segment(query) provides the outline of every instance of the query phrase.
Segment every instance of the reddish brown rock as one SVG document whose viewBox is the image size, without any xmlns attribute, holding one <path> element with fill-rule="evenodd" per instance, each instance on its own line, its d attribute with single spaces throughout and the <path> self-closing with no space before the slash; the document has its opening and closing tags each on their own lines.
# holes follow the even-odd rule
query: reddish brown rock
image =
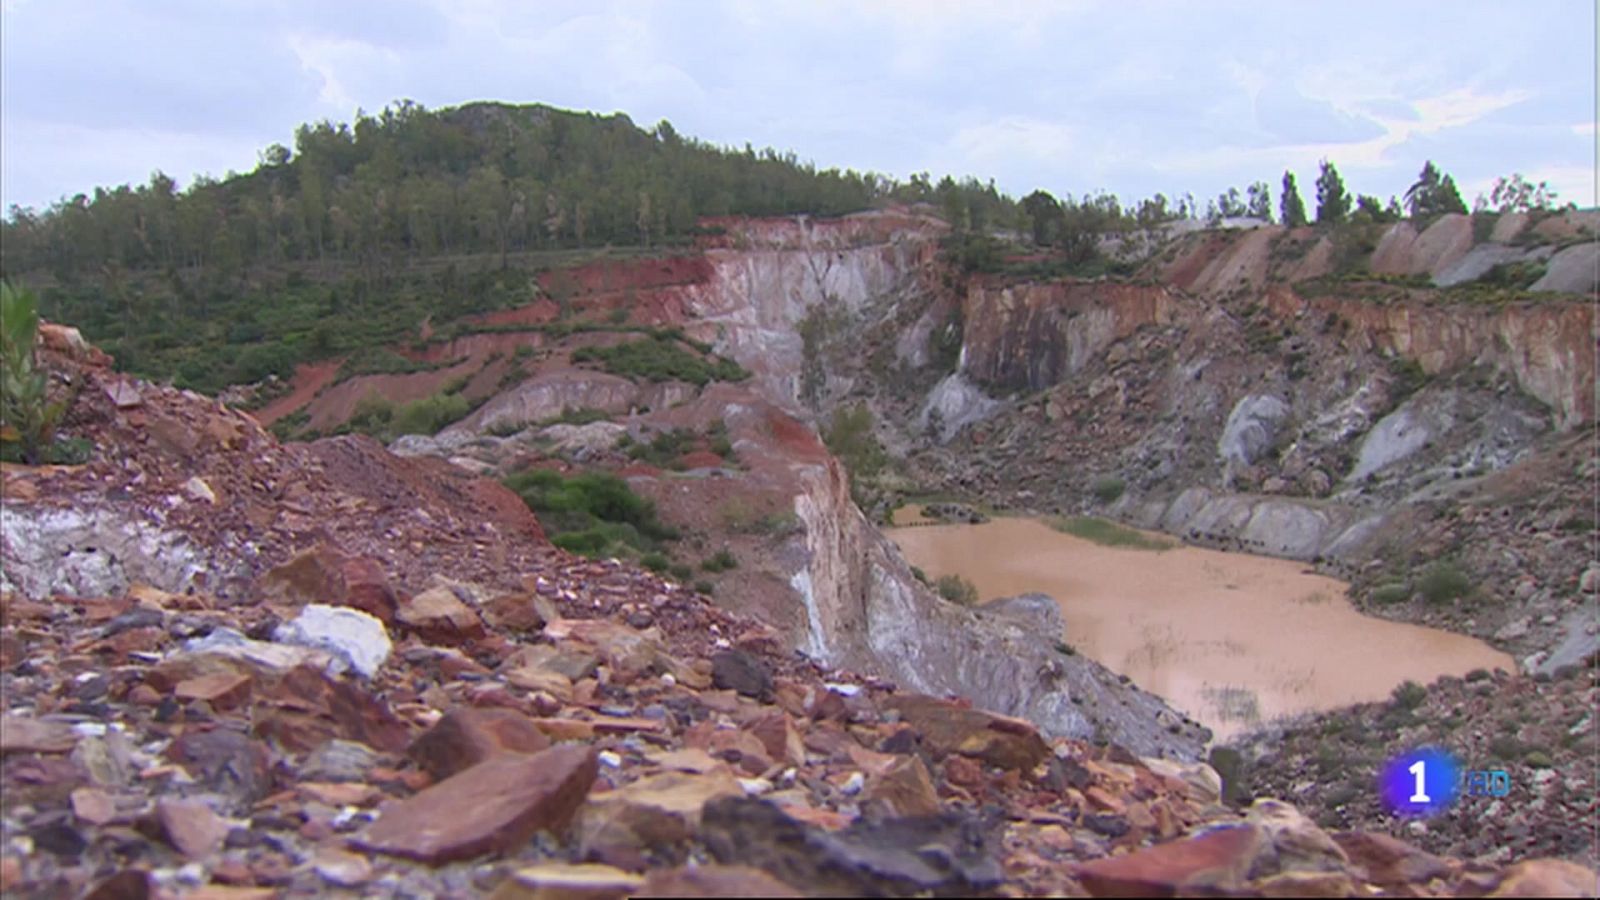
<svg viewBox="0 0 1600 900">
<path fill-rule="evenodd" d="M 890 816 L 915 816 L 934 815 L 940 810 L 938 796 L 925 765 L 917 756 L 902 757 L 881 775 L 869 779 L 864 799 L 869 803 L 877 805 Z"/>
<path fill-rule="evenodd" d="M 482 610 L 483 616 L 495 631 L 514 634 L 539 632 L 544 626 L 546 621 L 541 614 L 533 595 L 526 593 L 506 593 L 495 596 L 486 602 Z"/>
<path fill-rule="evenodd" d="M 72 791 L 70 797 L 71 803 L 74 813 L 80 820 L 92 825 L 103 825 L 111 820 L 116 814 L 116 808 L 113 799 L 103 791 L 92 787 L 82 787 Z"/>
<path fill-rule="evenodd" d="M 261 699 L 270 709 L 258 712 L 255 727 L 257 735 L 277 741 L 284 749 L 297 753 L 310 752 L 335 737 L 353 740 L 385 752 L 401 751 L 409 741 L 409 731 L 385 705 L 360 686 L 347 679 L 335 679 L 310 666 L 298 666 L 273 684 L 270 691 L 263 690 Z"/>
<path fill-rule="evenodd" d="M 395 612 L 395 620 L 408 628 L 424 640 L 445 645 L 456 644 L 482 636 L 485 632 L 483 621 L 478 614 L 447 587 L 439 586 L 402 599 Z"/>
<path fill-rule="evenodd" d="M 518 847 L 539 831 L 558 829 L 566 825 L 583 802 L 596 777 L 598 764 L 593 749 L 569 744 L 531 755 L 502 754 L 458 774 L 388 808 L 356 843 L 367 849 L 436 865 Z"/>
<path fill-rule="evenodd" d="M 173 689 L 174 696 L 183 701 L 201 700 L 209 703 L 213 709 L 220 712 L 233 709 L 248 701 L 251 690 L 251 676 L 241 673 L 235 674 L 218 672 L 179 682 Z"/>
<path fill-rule="evenodd" d="M 666 846 L 687 838 L 699 828 L 702 810 L 707 803 L 720 797 L 744 795 L 739 785 L 724 769 L 703 774 L 668 772 L 646 778 L 613 791 L 593 796 L 582 812 L 577 829 L 581 846 L 586 850 L 608 855 L 616 851 L 633 851 Z"/>
<path fill-rule="evenodd" d="M 199 802 L 164 799 L 158 802 L 156 808 L 156 818 L 167 840 L 177 849 L 191 859 L 202 859 L 210 855 L 220 848 L 229 830 L 228 825 L 208 807 Z"/>
<path fill-rule="evenodd" d="M 804 765 L 806 758 L 804 742 L 787 715 L 780 712 L 773 712 L 748 725 L 746 730 L 760 741 L 769 757 L 792 766 Z"/>
<path fill-rule="evenodd" d="M 591 863 L 578 864 L 545 863 L 517 870 L 490 894 L 490 900 L 618 900 L 633 895 L 645 881 L 643 877 L 611 866 Z"/>
<path fill-rule="evenodd" d="M 50 722 L 23 716 L 7 715 L 0 718 L 0 755 L 15 753 L 68 753 L 76 746 L 77 738 L 70 727 L 64 723 Z"/>
<path fill-rule="evenodd" d="M 533 753 L 547 749 L 552 741 L 529 718 L 513 710 L 494 708 L 457 708 L 447 713 L 428 731 L 411 744 L 407 751 L 408 755 L 440 782 L 502 752 Z"/>
<path fill-rule="evenodd" d="M 1520 862 L 1510 867 L 1488 897 L 1542 897 L 1587 898 L 1600 897 L 1600 875 L 1584 866 L 1563 860 L 1551 859 L 1537 859 Z"/>
<path fill-rule="evenodd" d="M 927 747 L 938 756 L 956 753 L 974 757 L 1004 768 L 1028 771 L 1049 756 L 1049 748 L 1033 725 L 1023 720 L 965 707 L 957 703 L 923 695 L 905 695 L 887 698 L 884 704 L 888 709 L 898 710 L 905 721 L 918 731 Z"/>
<path fill-rule="evenodd" d="M 367 557 L 352 557 L 326 545 L 320 545 L 302 553 L 267 573 L 261 581 L 261 591 L 268 601 L 282 602 L 297 607 L 313 603 L 351 607 L 368 613 L 388 624 L 393 620 L 397 606 L 397 597 L 381 564 Z"/>
<path fill-rule="evenodd" d="M 542 634 L 558 643 L 574 638 L 595 648 L 601 658 L 611 670 L 613 679 L 623 684 L 629 683 L 649 671 L 665 651 L 659 631 L 654 628 L 639 630 L 622 623 L 601 619 L 559 619 L 546 624 Z"/>
<path fill-rule="evenodd" d="M 805 895 L 758 868 L 738 865 L 705 865 L 692 868 L 681 868 L 653 871 L 648 874 L 643 887 L 631 896 L 650 898 L 691 897 L 708 898 L 799 898 Z"/>
<path fill-rule="evenodd" d="M 1392 886 L 1426 882 L 1433 878 L 1448 875 L 1449 867 L 1442 859 L 1388 835 L 1374 832 L 1342 832 L 1332 835 L 1333 839 L 1353 863 L 1365 873 L 1367 879 L 1379 885 Z"/>
<path fill-rule="evenodd" d="M 1182 894 L 1235 891 L 1242 887 L 1252 865 L 1266 845 L 1265 836 L 1255 826 L 1245 825 L 1220 829 L 1196 837 L 1156 846 L 1129 854 L 1095 861 L 1075 868 L 1076 876 L 1090 895 L 1098 897 L 1170 897 Z"/>
</svg>

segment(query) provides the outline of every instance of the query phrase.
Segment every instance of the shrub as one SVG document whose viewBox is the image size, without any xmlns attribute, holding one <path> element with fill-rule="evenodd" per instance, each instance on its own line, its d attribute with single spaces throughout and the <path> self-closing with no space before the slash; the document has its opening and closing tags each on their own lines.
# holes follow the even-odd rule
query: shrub
<svg viewBox="0 0 1600 900">
<path fill-rule="evenodd" d="M 592 557 L 614 555 L 623 546 L 648 554 L 658 549 L 658 542 L 675 540 L 679 533 L 659 521 L 653 502 L 634 493 L 622 479 L 608 473 L 588 472 L 568 477 L 549 469 L 531 469 L 509 476 L 502 482 L 520 496 L 536 514 L 554 544 L 571 552 Z M 670 563 L 664 556 L 660 561 L 663 568 Z"/>
<path fill-rule="evenodd" d="M 1446 603 L 1465 597 L 1471 588 L 1471 581 L 1467 576 L 1451 563 L 1441 562 L 1429 566 L 1417 580 L 1417 589 L 1428 603 L 1437 605 Z"/>
<path fill-rule="evenodd" d="M 708 559 L 702 562 L 701 569 L 706 572 L 717 573 L 733 569 L 738 567 L 738 561 L 729 550 L 724 548 Z"/>
<path fill-rule="evenodd" d="M 1121 497 L 1125 490 L 1125 482 L 1122 478 L 1114 476 L 1105 476 L 1095 480 L 1091 488 L 1092 493 L 1101 504 L 1108 504 L 1114 502 Z"/>
<path fill-rule="evenodd" d="M 699 580 L 694 585 L 694 590 L 698 593 L 710 596 L 714 594 L 714 587 L 713 583 L 707 580 Z"/>
<path fill-rule="evenodd" d="M 458 394 L 442 392 L 405 405 L 396 412 L 392 421 L 392 433 L 397 434 L 420 434 L 433 435 L 445 426 L 465 416 L 471 407 L 470 402 Z"/>
<path fill-rule="evenodd" d="M 748 373 L 731 360 L 717 359 L 709 361 L 687 350 L 674 338 L 653 335 L 646 338 L 609 347 L 587 347 L 579 350 L 572 355 L 573 362 L 596 361 L 608 373 L 655 382 L 678 380 L 702 386 L 712 380 L 740 381 L 748 377 Z"/>
<path fill-rule="evenodd" d="M 658 573 L 666 571 L 671 564 L 667 556 L 659 551 L 652 551 L 644 554 L 640 560 L 641 564 L 652 571 Z"/>
<path fill-rule="evenodd" d="M 930 581 L 924 570 L 916 566 L 911 566 L 911 573 L 918 581 L 925 585 L 929 585 Z"/>
<path fill-rule="evenodd" d="M 53 458 L 55 430 L 71 401 L 70 397 L 49 399 L 49 376 L 36 367 L 35 355 L 39 323 L 37 299 L 31 290 L 13 290 L 9 285 L 0 281 L 0 449 L 28 464 L 35 465 Z"/>
<path fill-rule="evenodd" d="M 693 570 L 690 566 L 680 563 L 675 563 L 670 566 L 668 571 L 677 579 L 681 582 L 687 581 L 693 575 Z"/>
<path fill-rule="evenodd" d="M 1427 689 L 1415 681 L 1407 680 L 1395 688 L 1391 695 L 1393 702 L 1402 709 L 1409 711 L 1414 710 L 1420 706 L 1427 696 Z"/>
<path fill-rule="evenodd" d="M 1534 749 L 1527 752 L 1524 756 L 1524 763 L 1533 768 L 1545 769 L 1552 768 L 1554 764 L 1552 759 L 1549 754 L 1541 750 Z"/>
<path fill-rule="evenodd" d="M 1389 582 L 1373 589 L 1370 594 L 1371 602 L 1381 605 L 1390 605 L 1408 600 L 1411 595 L 1411 591 L 1408 585 L 1402 582 Z"/>
<path fill-rule="evenodd" d="M 976 587 L 972 582 L 956 574 L 940 576 L 935 583 L 935 588 L 939 595 L 946 600 L 965 606 L 973 606 L 977 604 L 979 597 Z"/>
</svg>

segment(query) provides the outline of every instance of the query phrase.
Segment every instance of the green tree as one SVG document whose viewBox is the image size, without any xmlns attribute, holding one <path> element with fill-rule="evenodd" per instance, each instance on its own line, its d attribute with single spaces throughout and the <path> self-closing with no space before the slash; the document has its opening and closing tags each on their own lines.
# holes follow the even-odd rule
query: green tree
<svg viewBox="0 0 1600 900">
<path fill-rule="evenodd" d="M 1028 219 L 1033 242 L 1039 246 L 1050 246 L 1059 237 L 1063 223 L 1063 212 L 1060 204 L 1048 191 L 1036 190 L 1023 199 L 1021 207 Z"/>
<path fill-rule="evenodd" d="M 1557 193 L 1544 181 L 1534 184 L 1528 181 L 1518 172 L 1509 176 L 1497 178 L 1488 196 L 1480 194 L 1474 204 L 1475 210 L 1482 211 L 1492 208 L 1495 212 L 1524 212 L 1553 209 L 1557 202 Z"/>
<path fill-rule="evenodd" d="M 1444 174 L 1429 160 L 1425 164 L 1417 181 L 1405 192 L 1404 201 L 1413 218 L 1424 218 L 1449 213 L 1466 213 L 1467 209 L 1451 176 Z"/>
<path fill-rule="evenodd" d="M 1307 215 L 1303 201 L 1298 191 L 1294 174 L 1286 170 L 1283 177 L 1280 201 L 1280 217 L 1284 225 L 1291 227 L 1299 227 L 1307 224 Z"/>
<path fill-rule="evenodd" d="M 1337 170 L 1330 160 L 1324 159 L 1320 163 L 1320 171 L 1316 184 L 1317 206 L 1317 224 L 1336 224 L 1345 220 L 1351 210 L 1351 199 Z"/>
<path fill-rule="evenodd" d="M 50 400 L 48 375 L 36 367 L 35 354 L 39 323 L 37 299 L 29 289 L 15 290 L 7 283 L 0 281 L 0 445 L 17 444 L 21 461 L 33 466 L 43 461 L 45 453 L 52 443 L 55 429 L 69 402 L 66 398 Z"/>
<path fill-rule="evenodd" d="M 1246 215 L 1268 222 L 1273 222 L 1270 186 L 1264 181 L 1253 182 L 1247 189 Z"/>
</svg>

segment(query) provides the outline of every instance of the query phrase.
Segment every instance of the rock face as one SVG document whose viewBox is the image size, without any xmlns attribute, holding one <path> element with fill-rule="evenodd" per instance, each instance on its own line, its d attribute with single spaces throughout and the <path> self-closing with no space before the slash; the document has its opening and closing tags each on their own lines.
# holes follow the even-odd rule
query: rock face
<svg viewBox="0 0 1600 900">
<path fill-rule="evenodd" d="M 368 849 L 436 864 L 512 848 L 526 841 L 534 832 L 564 827 L 584 800 L 597 775 L 595 752 L 585 747 L 563 746 L 532 755 L 508 755 L 491 758 L 423 791 L 385 812 L 358 842 Z"/>
</svg>

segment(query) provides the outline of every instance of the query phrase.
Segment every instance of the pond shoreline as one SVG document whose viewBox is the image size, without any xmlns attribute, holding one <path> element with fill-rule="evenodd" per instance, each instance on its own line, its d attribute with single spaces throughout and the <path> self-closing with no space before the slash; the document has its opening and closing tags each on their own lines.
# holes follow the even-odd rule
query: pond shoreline
<svg viewBox="0 0 1600 900">
<path fill-rule="evenodd" d="M 934 578 L 955 573 L 974 583 L 983 602 L 1030 592 L 1047 593 L 1062 607 L 1065 644 L 1140 684 L 1213 730 L 1219 742 L 1283 719 L 1383 699 L 1405 680 L 1427 683 L 1443 675 L 1462 675 L 1476 668 L 1515 670 L 1512 658 L 1471 637 L 1361 614 L 1346 597 L 1346 583 L 1312 571 L 1302 562 L 1189 546 L 1168 535 L 1148 535 L 1172 545 L 1160 550 L 1109 546 L 1062 532 L 1037 519 L 1004 516 L 981 524 L 921 524 L 883 530 L 910 562 Z"/>
</svg>

